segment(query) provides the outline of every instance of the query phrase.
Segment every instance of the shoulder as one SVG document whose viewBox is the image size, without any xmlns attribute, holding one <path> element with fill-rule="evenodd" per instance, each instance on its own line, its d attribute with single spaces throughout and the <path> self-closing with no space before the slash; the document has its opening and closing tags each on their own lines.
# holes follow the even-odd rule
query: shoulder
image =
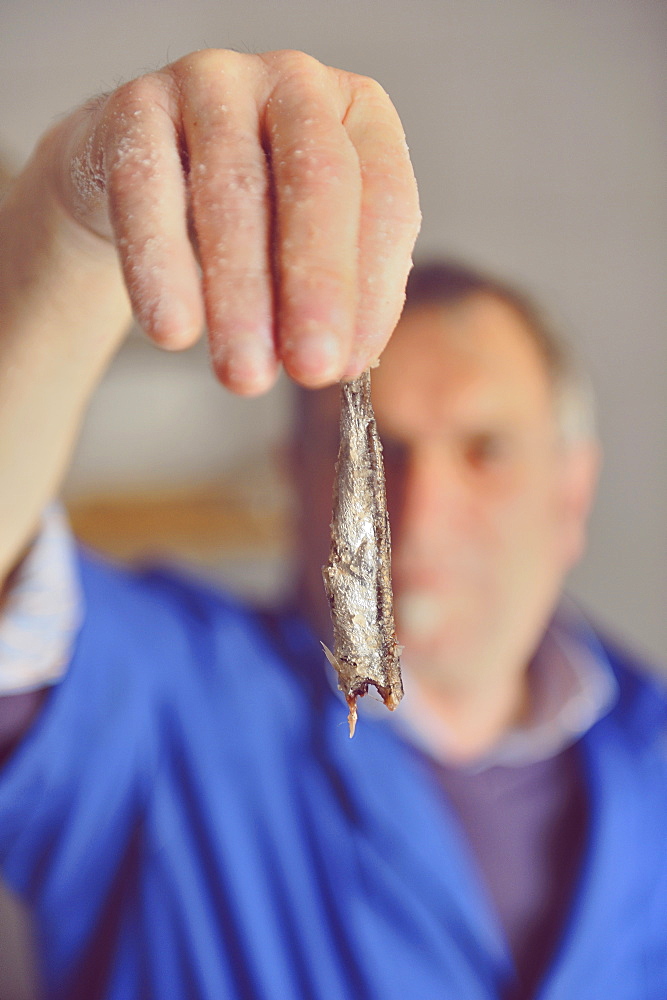
<svg viewBox="0 0 667 1000">
<path fill-rule="evenodd" d="M 207 712 L 214 707 L 220 718 L 241 726 L 246 715 L 256 719 L 263 714 L 302 715 L 324 683 L 325 672 L 321 665 L 321 654 L 307 628 L 298 620 L 251 606 L 185 571 L 161 565 L 129 570 L 114 565 L 88 552 L 80 551 L 80 566 L 86 610 L 76 654 L 89 662 L 105 660 L 111 672 L 122 672 L 133 685 L 140 675 L 142 687 L 151 687 L 150 697 L 192 714 L 195 701 Z"/>
<path fill-rule="evenodd" d="M 656 665 L 650 663 L 619 641 L 596 629 L 596 636 L 604 656 L 612 670 L 618 687 L 618 699 L 610 714 L 610 720 L 638 750 L 658 751 L 659 757 L 667 762 L 667 678 Z"/>
<path fill-rule="evenodd" d="M 177 568 L 160 564 L 130 568 L 117 565 L 87 550 L 79 550 L 79 566 L 85 604 L 83 638 L 92 642 L 99 653 L 104 647 L 130 655 L 133 650 L 144 660 L 158 655 L 170 662 L 187 652 L 198 657 L 209 647 L 217 643 L 249 642 L 256 637 L 260 626 L 260 613 L 220 589 Z"/>
<path fill-rule="evenodd" d="M 619 684 L 620 703 L 626 709 L 640 714 L 645 711 L 653 711 L 658 717 L 667 716 L 667 677 L 662 669 L 644 658 L 614 638 L 609 637 L 603 633 L 598 632 L 598 637 Z"/>
</svg>

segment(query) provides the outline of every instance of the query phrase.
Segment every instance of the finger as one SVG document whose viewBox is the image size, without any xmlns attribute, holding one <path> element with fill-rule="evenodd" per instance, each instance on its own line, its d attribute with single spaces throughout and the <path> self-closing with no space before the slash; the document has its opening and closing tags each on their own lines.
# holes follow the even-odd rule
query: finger
<svg viewBox="0 0 667 1000">
<path fill-rule="evenodd" d="M 341 123 L 345 107 L 339 88 L 332 85 L 332 71 L 299 53 L 290 53 L 291 66 L 283 65 L 280 80 L 266 106 L 266 128 L 269 139 L 276 205 L 276 267 L 279 296 L 277 304 L 281 358 L 289 374 L 301 383 L 314 386 L 337 380 L 346 366 L 353 335 L 357 301 L 358 230 L 361 201 L 361 182 L 357 155 Z"/>
<path fill-rule="evenodd" d="M 402 126 L 397 113 L 380 85 L 369 79 L 355 76 L 350 104 L 344 120 L 345 127 L 358 154 L 362 180 L 362 196 L 359 241 L 359 298 L 353 346 L 344 376 L 348 378 L 356 377 L 379 356 L 399 319 L 403 304 L 407 277 L 412 264 L 412 253 L 421 221 L 416 183 Z"/>
<path fill-rule="evenodd" d="M 146 76 L 122 87 L 109 98 L 97 135 L 102 147 L 110 219 L 128 292 L 136 318 L 147 334 L 162 347 L 178 349 L 188 346 L 196 340 L 203 326 L 203 305 L 196 262 L 188 236 L 186 191 L 180 155 L 180 139 L 177 131 L 178 111 L 172 87 L 165 77 Z"/>
<path fill-rule="evenodd" d="M 265 72 L 259 61 L 229 53 L 200 53 L 190 73 L 186 68 L 181 86 L 183 122 L 190 163 L 190 184 L 193 220 L 203 275 L 205 305 L 213 367 L 222 382 L 238 393 L 253 394 L 265 390 L 274 380 L 279 369 L 274 338 L 273 300 L 271 262 L 271 213 L 267 159 L 261 144 L 257 92 Z"/>
</svg>

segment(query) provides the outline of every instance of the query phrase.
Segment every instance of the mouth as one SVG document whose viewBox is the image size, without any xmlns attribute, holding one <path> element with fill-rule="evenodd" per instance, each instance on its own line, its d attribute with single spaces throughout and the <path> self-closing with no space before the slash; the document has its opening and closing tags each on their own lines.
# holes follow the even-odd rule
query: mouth
<svg viewBox="0 0 667 1000">
<path fill-rule="evenodd" d="M 395 599 L 396 611 L 399 630 L 404 630 L 414 641 L 424 642 L 435 637 L 441 628 L 444 612 L 442 596 L 426 589 L 409 589 L 398 593 Z"/>
</svg>

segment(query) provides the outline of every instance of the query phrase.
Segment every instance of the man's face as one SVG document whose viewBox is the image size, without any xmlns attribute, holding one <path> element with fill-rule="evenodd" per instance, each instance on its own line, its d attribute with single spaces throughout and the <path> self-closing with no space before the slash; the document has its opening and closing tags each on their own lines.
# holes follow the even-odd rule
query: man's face
<svg viewBox="0 0 667 1000">
<path fill-rule="evenodd" d="M 422 307 L 405 313 L 373 376 L 373 399 L 384 452 L 393 547 L 392 563 L 398 639 L 405 647 L 405 666 L 429 687 L 451 691 L 520 674 L 535 648 L 561 588 L 564 575 L 579 554 L 594 475 L 593 450 L 582 464 L 582 449 L 564 448 L 558 436 L 550 387 L 543 363 L 521 320 L 508 305 L 487 295 L 476 295 L 456 305 Z M 312 439 L 322 462 L 304 463 L 300 473 L 303 504 L 301 534 L 311 595 L 309 605 L 323 601 L 319 568 L 326 557 L 332 478 L 326 467 L 331 460 L 336 431 L 331 396 L 323 393 L 312 422 Z"/>
</svg>

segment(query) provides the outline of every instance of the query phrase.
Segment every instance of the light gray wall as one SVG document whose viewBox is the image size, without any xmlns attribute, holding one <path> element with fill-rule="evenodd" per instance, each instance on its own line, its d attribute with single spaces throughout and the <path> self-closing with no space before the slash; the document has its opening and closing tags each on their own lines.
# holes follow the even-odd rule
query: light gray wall
<svg viewBox="0 0 667 1000">
<path fill-rule="evenodd" d="M 266 48 L 303 48 L 328 63 L 378 77 L 394 99 L 405 123 L 420 186 L 424 216 L 420 251 L 444 250 L 490 267 L 533 289 L 579 344 L 592 369 L 600 400 L 606 461 L 587 560 L 575 575 L 574 589 L 602 618 L 660 660 L 667 646 L 667 532 L 663 513 L 667 491 L 667 449 L 665 445 L 667 194 L 665 164 L 667 148 L 667 5 L 654 0 L 393 0 L 387 2 L 291 0 L 280 2 L 165 0 L 154 3 L 5 0 L 0 9 L 0 146 L 19 163 L 51 118 L 91 94 L 197 47 L 216 46 L 260 51 Z M 95 417 L 103 447 L 89 437 L 76 471 L 79 484 L 89 483 L 104 467 L 122 480 L 131 464 L 131 433 L 115 446 L 110 407 Z M 189 446 L 165 411 L 164 433 L 153 427 L 155 453 L 172 454 L 177 469 Z M 134 401 L 125 359 L 110 380 L 108 394 L 121 393 L 131 411 Z M 209 403 L 222 429 L 228 407 L 224 396 Z M 128 426 L 141 426 L 141 415 L 129 413 Z M 277 413 L 284 412 L 284 396 L 277 393 Z M 202 467 L 219 457 L 201 455 Z"/>
</svg>

